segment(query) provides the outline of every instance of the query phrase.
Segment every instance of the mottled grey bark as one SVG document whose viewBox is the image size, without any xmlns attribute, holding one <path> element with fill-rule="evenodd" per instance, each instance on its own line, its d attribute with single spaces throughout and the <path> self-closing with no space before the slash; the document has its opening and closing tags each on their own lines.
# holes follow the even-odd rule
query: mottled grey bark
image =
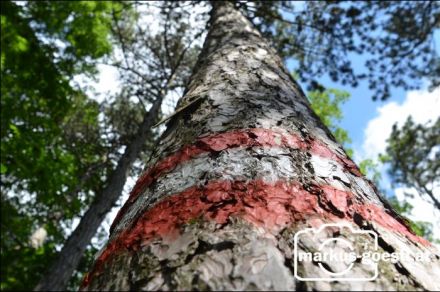
<svg viewBox="0 0 440 292">
<path fill-rule="evenodd" d="M 79 224 L 72 233 L 67 240 L 55 261 L 48 272 L 40 281 L 35 288 L 36 291 L 61 291 L 66 289 L 68 283 L 79 263 L 87 247 L 107 214 L 115 204 L 120 197 L 130 169 L 137 157 L 139 156 L 143 146 L 146 142 L 151 128 L 157 120 L 160 110 L 162 102 L 162 98 L 157 98 L 145 116 L 132 142 L 127 146 L 116 167 L 108 178 L 108 183 L 101 193 L 97 194 L 96 198 L 81 219 Z"/>
<path fill-rule="evenodd" d="M 114 226 L 108 245 L 100 252 L 95 266 L 82 287 L 86 290 L 191 290 L 196 289 L 225 290 L 405 290 L 440 289 L 433 279 L 440 271 L 438 252 L 409 231 L 406 225 L 380 196 L 374 186 L 358 172 L 341 147 L 312 111 L 304 94 L 286 70 L 277 54 L 244 17 L 229 2 L 213 2 L 210 29 L 187 90 L 177 107 L 181 109 L 168 123 L 168 128 L 160 140 L 145 176 L 138 185 L 146 184 L 138 196 L 130 199 Z M 379 234 L 378 252 L 406 251 L 410 253 L 423 252 L 432 256 L 432 261 L 421 263 L 403 259 L 396 262 L 380 262 L 378 279 L 370 281 L 300 281 L 294 277 L 295 272 L 303 277 L 327 277 L 316 261 L 294 266 L 294 235 L 305 228 L 333 222 L 349 222 L 359 229 L 372 230 Z M 372 236 L 354 236 L 328 229 L 326 234 L 343 238 L 356 247 L 372 242 Z M 319 245 L 310 234 L 299 239 L 298 252 L 318 250 Z M 352 278 L 369 277 L 371 271 L 363 265 L 355 265 L 348 274 Z M 328 271 L 341 271 L 341 264 L 329 262 Z"/>
</svg>

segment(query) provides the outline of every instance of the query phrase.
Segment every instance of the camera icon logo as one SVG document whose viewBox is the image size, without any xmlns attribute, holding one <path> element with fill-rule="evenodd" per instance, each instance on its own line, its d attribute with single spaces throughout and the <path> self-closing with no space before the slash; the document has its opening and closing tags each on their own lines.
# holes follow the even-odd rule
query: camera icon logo
<svg viewBox="0 0 440 292">
<path fill-rule="evenodd" d="M 378 277 L 378 264 L 369 257 L 370 254 L 376 252 L 378 247 L 378 237 L 376 233 L 372 231 L 355 229 L 351 226 L 345 223 L 339 224 L 322 224 L 318 229 L 312 228 L 307 228 L 296 233 L 294 237 L 294 266 L 295 278 L 302 281 L 372 281 Z M 319 267 L 318 271 L 312 272 L 308 272 L 303 268 L 299 269 L 300 266 Z M 356 272 L 358 268 L 361 268 L 362 272 Z"/>
</svg>

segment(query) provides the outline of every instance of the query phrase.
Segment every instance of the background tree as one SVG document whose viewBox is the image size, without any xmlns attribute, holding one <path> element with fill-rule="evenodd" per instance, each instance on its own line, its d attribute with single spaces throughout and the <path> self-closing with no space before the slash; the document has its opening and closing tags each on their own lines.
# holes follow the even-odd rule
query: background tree
<svg viewBox="0 0 440 292">
<path fill-rule="evenodd" d="M 22 3 L 3 1 L 1 5 L 1 80 L 1 173 L 2 227 L 1 252 L 1 264 L 1 289 L 28 289 L 37 281 L 49 259 L 54 257 L 57 247 L 61 243 L 72 220 L 91 199 L 89 195 L 99 184 L 100 176 L 106 175 L 108 163 L 105 159 L 106 147 L 101 143 L 98 122 L 98 103 L 86 98 L 82 92 L 71 86 L 69 81 L 78 72 L 94 73 L 93 61 L 110 52 L 111 46 L 107 39 L 109 31 L 107 13 L 111 3 L 88 3 L 70 2 L 65 5 L 57 5 L 32 2 Z M 29 243 L 29 237 L 39 226 L 47 230 L 47 241 L 34 249 Z M 67 18 L 74 13 L 76 17 L 72 22 Z"/>
<path fill-rule="evenodd" d="M 145 147 L 146 143 L 152 144 L 153 139 L 152 126 L 157 123 L 160 116 L 161 104 L 169 92 L 184 85 L 186 76 L 184 72 L 192 60 L 185 55 L 192 44 L 187 35 L 187 27 L 175 14 L 179 13 L 170 3 L 161 7 L 164 16 L 163 21 L 163 29 L 153 35 L 141 27 L 134 27 L 134 23 L 127 21 L 127 17 L 114 17 L 112 28 L 114 36 L 114 47 L 121 49 L 122 57 L 115 60 L 111 64 L 117 67 L 121 72 L 123 84 L 122 94 L 111 101 L 107 111 L 107 115 L 116 129 L 115 133 L 124 133 L 116 140 L 122 145 L 126 146 L 124 153 L 119 159 L 113 172 L 108 176 L 108 180 L 103 188 L 82 218 L 78 226 L 67 240 L 53 265 L 37 286 L 36 290 L 63 290 L 77 266 L 87 246 L 108 213 L 120 197 L 130 169 Z M 129 101 L 133 97 L 137 98 L 137 106 Z M 151 108 L 147 111 L 144 104 L 151 104 Z M 113 16 L 118 12 L 112 10 Z M 135 117 L 141 117 L 140 122 Z M 121 116 L 121 112 L 127 114 Z M 139 109 L 144 110 L 139 113 Z"/>
<path fill-rule="evenodd" d="M 388 140 L 388 145 L 386 153 L 380 157 L 383 162 L 390 166 L 389 173 L 395 186 L 402 186 L 415 189 L 419 196 L 435 206 L 439 211 L 439 199 L 438 194 L 434 193 L 434 188 L 439 186 L 440 182 L 439 163 L 440 154 L 439 150 L 440 142 L 438 134 L 440 130 L 440 119 L 428 125 L 415 124 L 410 116 L 400 129 L 396 123 Z M 434 239 L 432 235 L 433 224 L 430 222 L 413 221 L 409 220 L 410 224 L 418 234 L 438 243 L 439 239 Z M 395 199 L 390 202 L 404 215 L 410 215 L 412 207 L 405 199 L 400 203 Z M 405 193 L 406 198 L 415 196 L 411 194 Z"/>
<path fill-rule="evenodd" d="M 435 206 L 436 210 L 440 210 L 440 198 L 434 192 L 434 188 L 440 186 L 440 138 L 439 134 L 440 130 L 440 118 L 429 125 L 415 124 L 410 116 L 400 129 L 395 123 L 388 141 L 388 145 L 386 150 L 386 154 L 381 159 L 389 165 L 389 173 L 395 185 L 399 186 L 403 186 L 415 189 L 420 196 Z"/>
<path fill-rule="evenodd" d="M 413 206 L 406 201 L 399 201 L 396 197 L 392 197 L 388 199 L 390 203 L 393 207 L 400 215 L 404 217 L 404 218 L 411 227 L 411 228 L 418 236 L 422 236 L 428 240 L 435 243 L 439 244 L 439 241 L 433 237 L 433 222 L 422 221 L 416 220 L 418 221 L 411 220 L 406 217 L 410 216 Z"/>
<path fill-rule="evenodd" d="M 6 1 L 2 6 L 2 30 L 8 30 L 2 37 L 2 77 L 2 116 L 2 210 L 2 228 L 10 236 L 2 242 L 2 262 L 9 262 L 13 264 L 2 265 L 2 286 L 6 289 L 23 289 L 31 287 L 53 260 L 57 251 L 62 246 L 74 219 L 83 215 L 88 206 L 97 206 L 99 195 L 105 193 L 108 177 L 116 171 L 116 164 L 124 159 L 124 147 L 144 142 L 143 153 L 138 153 L 135 158 L 148 156 L 148 144 L 153 144 L 154 133 L 149 128 L 160 115 L 161 100 L 182 87 L 188 75 L 195 56 L 192 40 L 201 35 L 188 30 L 188 24 L 180 20 L 179 9 L 171 9 L 172 3 L 162 7 L 165 30 L 160 27 L 158 32 L 151 32 L 136 23 L 138 7 L 147 6 L 142 3 L 94 3 L 78 2 L 62 6 L 53 2 L 39 3 L 27 2 L 20 5 Z M 119 68 L 123 87 L 114 97 L 107 98 L 100 104 L 85 95 L 93 97 L 94 93 L 75 81 L 74 77 L 79 75 L 94 76 L 97 62 L 103 62 Z M 62 251 L 58 256 L 67 266 L 76 267 L 67 259 L 80 257 L 85 243 L 91 241 L 82 234 L 81 248 L 70 250 L 68 258 Z M 47 236 L 38 242 L 44 244 L 36 250 L 28 241 L 34 230 L 43 230 Z M 116 191 L 113 200 L 107 197 L 106 208 L 97 210 L 101 219 L 115 203 L 121 192 Z M 89 245 L 86 259 L 80 266 L 85 267 L 97 249 Z M 128 172 L 119 170 L 119 178 L 112 177 L 112 182 L 125 180 Z M 28 155 L 47 151 L 53 155 Z M 36 197 L 37 203 L 28 203 L 32 196 Z M 152 118 L 146 115 L 147 110 L 153 111 Z M 94 225 L 89 223 L 87 231 L 93 230 Z M 151 122 L 142 124 L 143 116 Z M 26 273 L 22 270 L 34 270 L 38 272 Z M 64 278 L 58 274 L 56 278 L 61 282 Z M 26 26 L 26 35 L 19 30 Z M 133 74 L 134 62 L 139 65 Z M 81 273 L 77 272 L 75 278 L 82 278 Z M 54 151 L 53 147 L 61 147 L 61 151 Z M 141 169 L 131 169 L 133 175 Z M 153 109 L 147 108 L 156 101 Z M 47 143 L 52 139 L 58 144 Z M 26 180 L 32 181 L 32 185 L 27 185 Z M 130 170 L 133 163 L 126 165 Z M 31 152 L 26 150 L 29 143 Z M 39 159 L 33 162 L 30 157 Z M 37 53 L 40 46 L 41 56 Z M 54 16 L 47 20 L 47 15 Z M 38 118 L 30 119 L 35 114 Z"/>
</svg>

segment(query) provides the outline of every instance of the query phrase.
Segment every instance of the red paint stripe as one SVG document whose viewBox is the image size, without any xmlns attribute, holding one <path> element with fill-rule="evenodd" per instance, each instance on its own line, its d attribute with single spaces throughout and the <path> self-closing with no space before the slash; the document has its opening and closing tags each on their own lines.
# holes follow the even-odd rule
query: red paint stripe
<svg viewBox="0 0 440 292">
<path fill-rule="evenodd" d="M 163 174 L 171 171 L 178 165 L 193 158 L 198 155 L 208 152 L 215 152 L 238 147 L 282 147 L 305 150 L 317 155 L 337 162 L 346 169 L 357 176 L 362 176 L 356 165 L 348 158 L 335 153 L 322 142 L 316 139 L 305 142 L 298 134 L 289 134 L 269 129 L 254 128 L 252 129 L 240 130 L 217 134 L 197 139 L 196 144 L 185 146 L 180 150 L 162 160 L 143 174 L 138 180 L 130 194 L 129 199 L 119 211 L 111 226 L 110 231 L 112 231 L 124 214 L 134 202 L 142 191 Z"/>
<path fill-rule="evenodd" d="M 430 242 L 412 233 L 410 229 L 380 207 L 375 205 L 362 205 L 354 203 L 352 193 L 336 189 L 330 186 L 313 186 L 307 192 L 299 184 L 281 181 L 274 183 L 268 183 L 261 180 L 248 182 L 213 181 L 202 187 L 192 187 L 178 194 L 167 197 L 149 209 L 128 229 L 124 231 L 114 240 L 109 244 L 98 259 L 93 270 L 83 284 L 87 286 L 92 276 L 100 272 L 105 262 L 116 252 L 123 250 L 135 251 L 155 237 L 168 237 L 178 234 L 180 226 L 193 219 L 202 218 L 206 220 L 213 220 L 221 224 L 226 223 L 231 216 L 239 217 L 270 232 L 276 232 L 296 221 L 306 219 L 310 222 L 314 218 L 328 222 L 337 221 L 344 219 L 352 222 L 355 214 L 361 216 L 364 220 L 375 223 L 391 231 L 402 234 L 414 242 L 429 246 Z"/>
</svg>

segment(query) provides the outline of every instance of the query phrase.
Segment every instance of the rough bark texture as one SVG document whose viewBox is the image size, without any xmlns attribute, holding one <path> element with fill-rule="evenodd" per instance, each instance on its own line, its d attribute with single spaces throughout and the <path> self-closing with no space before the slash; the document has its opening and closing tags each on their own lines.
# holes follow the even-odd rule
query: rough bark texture
<svg viewBox="0 0 440 292">
<path fill-rule="evenodd" d="M 138 129 L 137 134 L 131 144 L 127 146 L 126 150 L 119 160 L 117 166 L 108 179 L 108 184 L 96 198 L 82 218 L 79 224 L 67 240 L 56 260 L 52 265 L 48 273 L 43 277 L 35 288 L 36 291 L 61 291 L 66 289 L 68 283 L 79 263 L 88 245 L 102 223 L 106 215 L 111 209 L 121 195 L 129 171 L 136 158 L 138 157 L 148 136 L 149 130 L 157 120 L 162 102 L 162 98 L 158 98 L 144 118 Z"/>
<path fill-rule="evenodd" d="M 438 252 L 425 240 L 415 235 L 380 196 L 374 186 L 364 177 L 312 111 L 306 98 L 296 83 L 291 78 L 276 53 L 244 17 L 229 2 L 214 2 L 209 32 L 186 93 L 179 103 L 178 108 L 187 107 L 170 120 L 147 170 L 139 179 L 128 200 L 116 218 L 108 244 L 99 254 L 94 267 L 85 279 L 82 288 L 88 290 L 189 290 L 195 289 L 236 290 L 384 290 L 440 289 L 433 278 L 440 273 Z M 432 256 L 432 261 L 422 263 L 406 260 L 379 263 L 379 277 L 372 281 L 321 281 L 303 282 L 294 278 L 294 235 L 303 228 L 342 221 L 360 229 L 373 230 L 379 234 L 379 252 L 406 251 L 410 253 L 425 252 Z M 296 266 L 296 272 L 303 277 L 326 277 L 316 261 Z M 299 239 L 297 252 L 318 250 L 318 244 L 310 235 Z M 354 277 L 369 277 L 371 272 L 363 265 L 355 265 L 347 275 Z M 340 232 L 339 236 L 358 246 L 361 238 Z M 338 263 L 330 263 L 326 270 L 342 271 Z M 372 236 L 361 239 L 371 244 Z"/>
</svg>

